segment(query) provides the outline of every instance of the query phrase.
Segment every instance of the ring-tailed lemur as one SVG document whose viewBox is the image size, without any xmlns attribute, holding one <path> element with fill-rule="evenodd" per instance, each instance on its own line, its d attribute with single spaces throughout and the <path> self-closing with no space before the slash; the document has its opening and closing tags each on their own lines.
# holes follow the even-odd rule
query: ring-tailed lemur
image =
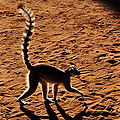
<svg viewBox="0 0 120 120">
<path fill-rule="evenodd" d="M 22 50 L 23 54 L 23 59 L 29 71 L 28 73 L 27 84 L 28 85 L 27 88 L 21 95 L 18 99 L 19 102 L 24 103 L 26 103 L 25 102 L 21 100 L 30 96 L 30 95 L 34 93 L 38 85 L 38 83 L 41 83 L 42 87 L 44 100 L 49 101 L 49 99 L 47 97 L 48 88 L 47 88 L 48 83 L 53 83 L 53 100 L 56 100 L 57 90 L 58 92 L 58 86 L 61 84 L 65 87 L 67 91 L 71 92 L 78 93 L 81 95 L 83 95 L 84 94 L 80 91 L 75 89 L 76 88 L 71 87 L 70 78 L 72 76 L 76 75 L 80 75 L 80 73 L 73 65 L 68 68 L 67 70 L 63 71 L 55 67 L 44 64 L 42 64 L 32 65 L 29 60 L 28 53 L 28 48 L 30 40 L 30 36 L 32 35 L 32 29 L 34 26 L 34 20 L 35 20 L 31 11 L 24 6 L 23 4 L 19 4 L 18 7 L 18 8 L 25 17 L 27 25 L 26 26 L 25 33 L 24 31 L 23 38 Z"/>
</svg>

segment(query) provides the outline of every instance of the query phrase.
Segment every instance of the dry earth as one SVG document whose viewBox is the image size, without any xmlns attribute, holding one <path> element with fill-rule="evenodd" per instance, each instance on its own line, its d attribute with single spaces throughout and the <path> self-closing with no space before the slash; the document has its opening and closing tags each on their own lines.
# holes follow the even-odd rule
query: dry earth
<svg viewBox="0 0 120 120">
<path fill-rule="evenodd" d="M 120 51 L 120 18 L 119 9 L 114 9 L 119 1 L 120 0 L 114 0 L 115 4 L 111 3 L 112 0 L 108 2 L 101 2 L 101 0 L 0 0 L 0 120 L 120 120 Z M 71 78 L 72 85 L 76 88 L 84 92 L 84 100 L 77 94 L 70 93 L 65 90 L 63 86 L 59 87 L 58 97 L 60 101 L 57 103 L 52 103 L 48 104 L 43 102 L 41 90 L 40 85 L 37 90 L 33 95 L 25 100 L 31 103 L 23 107 L 16 101 L 18 96 L 25 90 L 25 78 L 27 71 L 26 67 L 23 63 L 21 53 L 21 44 L 22 32 L 24 31 L 25 23 L 24 17 L 19 14 L 16 8 L 16 6 L 19 2 L 23 3 L 34 12 L 34 14 L 36 21 L 35 31 L 32 38 L 31 45 L 29 49 L 29 53 L 30 59 L 33 64 L 43 62 L 47 64 L 53 65 L 62 69 L 66 69 L 70 64 L 70 63 L 74 63 L 79 68 L 81 72 L 86 72 L 86 74 Z M 84 107 L 84 101 L 88 105 Z M 50 91 L 50 97 L 51 95 L 51 89 Z"/>
</svg>

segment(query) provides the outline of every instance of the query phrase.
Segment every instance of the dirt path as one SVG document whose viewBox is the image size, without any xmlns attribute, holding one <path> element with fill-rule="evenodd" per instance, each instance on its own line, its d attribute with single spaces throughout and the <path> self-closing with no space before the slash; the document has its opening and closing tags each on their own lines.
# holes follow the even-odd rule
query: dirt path
<svg viewBox="0 0 120 120">
<path fill-rule="evenodd" d="M 120 50 L 120 29 L 120 15 L 118 11 L 114 11 L 114 9 L 98 0 L 33 0 L 0 0 L 0 61 L 0 119 L 3 120 L 80 120 L 83 116 L 83 120 L 116 120 L 120 119 Z M 36 20 L 35 32 L 32 38 L 31 45 L 29 49 L 29 53 L 30 59 L 33 64 L 43 62 L 47 64 L 53 65 L 60 68 L 64 70 L 72 63 L 76 64 L 77 67 L 82 71 L 87 73 L 79 77 L 75 77 L 71 80 L 74 87 L 84 92 L 85 96 L 83 102 L 79 95 L 67 92 L 61 85 L 59 88 L 58 97 L 61 102 L 48 104 L 43 102 L 42 95 L 40 86 L 37 91 L 30 97 L 25 100 L 31 103 L 30 104 L 20 108 L 20 104 L 16 102 L 17 98 L 25 89 L 25 78 L 27 71 L 26 67 L 23 63 L 21 53 L 21 43 L 22 33 L 24 29 L 25 23 L 24 18 L 17 12 L 16 6 L 19 2 L 23 3 L 34 12 Z M 83 105 L 86 101 L 88 109 Z M 85 112 L 86 108 L 88 110 Z M 51 97 L 51 90 L 50 95 Z"/>
</svg>

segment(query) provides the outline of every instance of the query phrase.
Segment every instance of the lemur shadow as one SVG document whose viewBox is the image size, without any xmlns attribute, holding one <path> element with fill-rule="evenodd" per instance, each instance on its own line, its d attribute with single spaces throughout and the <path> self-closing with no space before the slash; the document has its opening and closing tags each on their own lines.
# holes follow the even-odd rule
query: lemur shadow
<svg viewBox="0 0 120 120">
<path fill-rule="evenodd" d="M 50 108 L 49 102 L 44 102 L 46 110 L 49 116 L 38 116 L 34 114 L 34 111 L 29 110 L 26 108 L 25 108 L 23 104 L 20 104 L 20 109 L 23 113 L 24 112 L 25 115 L 29 117 L 27 118 L 30 118 L 30 120 L 38 120 L 45 119 L 49 120 L 47 119 L 52 120 L 58 120 L 58 118 L 56 114 L 51 107 Z"/>
<path fill-rule="evenodd" d="M 44 102 L 46 110 L 49 116 L 38 116 L 34 114 L 34 111 L 31 111 L 26 108 L 22 105 L 20 105 L 20 110 L 32 120 L 38 120 L 45 119 L 54 120 L 58 120 L 58 118 L 56 114 L 51 107 L 49 102 Z M 67 114 L 66 114 L 64 109 L 62 109 L 60 105 L 56 102 L 55 102 L 57 109 L 65 120 L 83 120 L 83 116 L 85 116 L 86 111 L 88 108 L 86 104 L 83 106 L 85 107 L 83 111 L 82 111 L 76 115 L 75 116 L 74 118 L 73 118 Z"/>
<path fill-rule="evenodd" d="M 83 104 L 84 107 L 84 110 L 77 114 L 76 114 L 74 118 L 65 113 L 65 110 L 63 109 L 62 108 L 58 103 L 57 101 L 55 102 L 57 109 L 65 120 L 83 120 L 83 116 L 87 115 L 86 114 L 86 111 L 88 108 L 86 104 L 84 102 L 84 106 Z M 58 118 L 56 114 L 51 107 L 50 108 L 49 102 L 44 102 L 45 104 L 46 109 L 49 116 L 49 120 L 58 120 Z"/>
<path fill-rule="evenodd" d="M 38 120 L 45 119 L 49 119 L 49 116 L 38 116 L 34 114 L 34 111 L 28 110 L 28 109 L 23 106 L 25 105 L 20 104 L 20 109 L 23 113 L 24 112 L 25 115 L 29 117 L 27 118 L 30 118 L 30 120 Z"/>
<path fill-rule="evenodd" d="M 58 120 L 58 118 L 56 114 L 53 110 L 49 104 L 50 104 L 50 103 L 46 101 L 45 102 L 44 101 L 45 107 L 49 116 L 49 120 Z"/>
<path fill-rule="evenodd" d="M 85 116 L 86 112 L 86 111 L 88 108 L 86 104 L 85 102 L 83 106 L 84 108 L 85 106 L 84 110 L 77 114 L 76 114 L 74 118 L 65 113 L 65 110 L 61 108 L 61 107 L 56 101 L 55 103 L 57 107 L 57 109 L 65 120 L 83 120 L 83 116 Z"/>
</svg>

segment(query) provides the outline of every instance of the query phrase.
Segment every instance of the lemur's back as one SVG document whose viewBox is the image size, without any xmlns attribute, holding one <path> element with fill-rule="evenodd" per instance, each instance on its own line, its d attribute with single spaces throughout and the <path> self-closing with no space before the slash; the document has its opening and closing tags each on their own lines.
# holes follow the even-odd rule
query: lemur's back
<svg viewBox="0 0 120 120">
<path fill-rule="evenodd" d="M 65 72 L 55 67 L 44 64 L 39 64 L 38 66 L 37 64 L 35 68 L 34 66 L 34 72 L 35 70 L 40 79 L 42 76 L 42 80 L 52 83 L 59 83 L 57 82 L 61 83 L 64 82 L 60 80 L 62 80 L 61 77 L 64 78 L 67 76 Z"/>
</svg>

